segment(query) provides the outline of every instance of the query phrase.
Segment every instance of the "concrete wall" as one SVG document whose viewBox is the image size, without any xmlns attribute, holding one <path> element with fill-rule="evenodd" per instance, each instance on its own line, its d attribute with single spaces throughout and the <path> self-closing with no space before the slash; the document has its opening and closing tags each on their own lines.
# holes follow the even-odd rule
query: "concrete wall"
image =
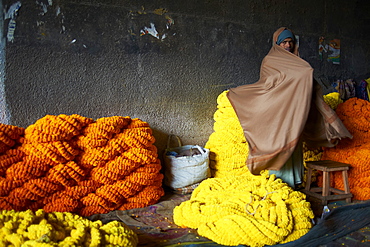
<svg viewBox="0 0 370 247">
<path fill-rule="evenodd" d="M 294 0 L 237 0 L 233 1 L 211 0 L 162 1 L 94 0 L 20 0 L 21 6 L 14 17 L 16 25 L 12 30 L 9 16 L 5 15 L 4 34 L 9 36 L 5 47 L 5 90 L 2 107 L 9 112 L 10 124 L 26 127 L 47 114 L 78 114 L 96 119 L 101 117 L 119 115 L 142 119 L 150 124 L 157 140 L 156 144 L 160 153 L 165 148 L 168 134 L 172 133 L 180 136 L 184 144 L 195 144 L 204 145 L 213 131 L 213 115 L 217 106 L 216 97 L 226 89 L 258 80 L 260 63 L 271 47 L 272 33 L 281 26 L 286 26 L 294 30 L 300 39 L 300 53 L 315 69 L 315 77 L 320 79 L 327 86 L 337 79 L 359 78 L 364 79 L 370 77 L 370 48 L 369 1 L 325 0 L 298 1 Z M 318 56 L 318 38 L 323 35 L 329 40 L 335 38 L 341 39 L 341 63 L 337 66 Z M 152 22 L 158 32 L 157 38 L 149 33 L 143 36 L 140 31 L 150 27 Z M 3 0 L 3 9 L 9 12 L 17 0 Z"/>
</svg>

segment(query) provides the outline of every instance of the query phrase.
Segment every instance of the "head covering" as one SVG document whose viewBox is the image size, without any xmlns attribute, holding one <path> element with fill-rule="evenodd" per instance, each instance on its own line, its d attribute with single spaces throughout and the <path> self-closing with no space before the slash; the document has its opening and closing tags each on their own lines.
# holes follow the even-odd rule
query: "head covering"
<svg viewBox="0 0 370 247">
<path fill-rule="evenodd" d="M 275 31 L 273 35 L 273 46 L 275 45 L 279 45 L 277 44 L 278 40 L 278 39 L 280 35 L 280 34 L 286 30 L 290 31 L 292 34 L 294 41 L 296 41 L 295 38 L 295 36 L 293 32 L 289 29 L 285 27 L 281 27 Z M 294 54 L 298 56 L 299 56 L 298 47 L 299 49 L 298 45 L 299 46 L 297 42 L 295 42 L 294 48 L 292 52 Z"/>
<path fill-rule="evenodd" d="M 294 40 L 295 38 L 293 33 L 290 30 L 286 29 L 283 31 L 282 31 L 278 37 L 277 42 L 276 42 L 278 45 L 286 39 L 288 38 L 292 38 L 294 42 Z"/>
</svg>

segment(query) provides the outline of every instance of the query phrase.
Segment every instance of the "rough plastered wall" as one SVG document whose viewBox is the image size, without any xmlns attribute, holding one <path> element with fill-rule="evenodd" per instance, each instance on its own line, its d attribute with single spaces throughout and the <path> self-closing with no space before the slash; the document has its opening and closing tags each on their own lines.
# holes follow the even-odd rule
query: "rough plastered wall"
<svg viewBox="0 0 370 247">
<path fill-rule="evenodd" d="M 19 126 L 26 127 L 47 114 L 78 114 L 96 119 L 101 117 L 119 115 L 142 119 L 150 124 L 157 140 L 156 144 L 160 153 L 165 148 L 168 134 L 179 135 L 184 144 L 195 144 L 204 145 L 213 131 L 213 115 L 217 106 L 216 98 L 224 90 L 258 80 L 260 63 L 271 47 L 272 33 L 281 26 L 286 26 L 294 30 L 299 37 L 301 56 L 312 64 L 315 69 L 315 75 L 327 88 L 335 79 L 368 78 L 370 70 L 370 48 L 369 1 L 321 0 L 304 1 L 282 0 L 238 0 L 232 1 L 212 0 L 161 1 L 91 0 L 2 0 L 4 12 L 1 67 L 0 102 L 3 122 Z M 335 38 L 341 40 L 340 65 L 328 61 L 326 52 L 320 60 L 318 53 L 318 40 L 321 35 L 328 41 Z"/>
</svg>

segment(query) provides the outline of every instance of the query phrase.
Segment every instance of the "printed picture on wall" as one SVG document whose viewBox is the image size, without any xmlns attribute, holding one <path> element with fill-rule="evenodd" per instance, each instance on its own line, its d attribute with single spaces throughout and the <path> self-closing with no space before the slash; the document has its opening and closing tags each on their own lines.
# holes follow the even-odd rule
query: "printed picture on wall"
<svg viewBox="0 0 370 247">
<path fill-rule="evenodd" d="M 319 54 L 320 60 L 323 60 L 324 57 L 326 57 L 328 62 L 330 62 L 334 64 L 340 64 L 340 39 L 333 39 L 329 41 L 327 41 L 326 42 L 325 37 L 321 36 L 319 39 Z"/>
</svg>

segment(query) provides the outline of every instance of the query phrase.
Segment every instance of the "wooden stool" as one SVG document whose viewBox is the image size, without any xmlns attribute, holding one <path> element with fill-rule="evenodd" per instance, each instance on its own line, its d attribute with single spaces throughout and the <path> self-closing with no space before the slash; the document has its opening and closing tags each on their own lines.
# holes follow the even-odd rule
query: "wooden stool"
<svg viewBox="0 0 370 247">
<path fill-rule="evenodd" d="M 327 205 L 328 201 L 335 200 L 346 199 L 346 203 L 350 203 L 353 195 L 350 192 L 348 181 L 348 175 L 347 171 L 349 170 L 350 165 L 345 163 L 338 162 L 327 160 L 320 161 L 316 161 L 306 162 L 307 168 L 307 176 L 306 187 L 301 191 L 308 196 L 311 196 L 319 199 L 322 201 L 322 205 Z M 335 171 L 342 171 L 343 180 L 344 184 L 344 191 L 330 187 L 330 173 Z M 315 187 L 311 188 L 311 178 L 313 169 L 319 170 L 323 172 L 323 187 Z"/>
</svg>

